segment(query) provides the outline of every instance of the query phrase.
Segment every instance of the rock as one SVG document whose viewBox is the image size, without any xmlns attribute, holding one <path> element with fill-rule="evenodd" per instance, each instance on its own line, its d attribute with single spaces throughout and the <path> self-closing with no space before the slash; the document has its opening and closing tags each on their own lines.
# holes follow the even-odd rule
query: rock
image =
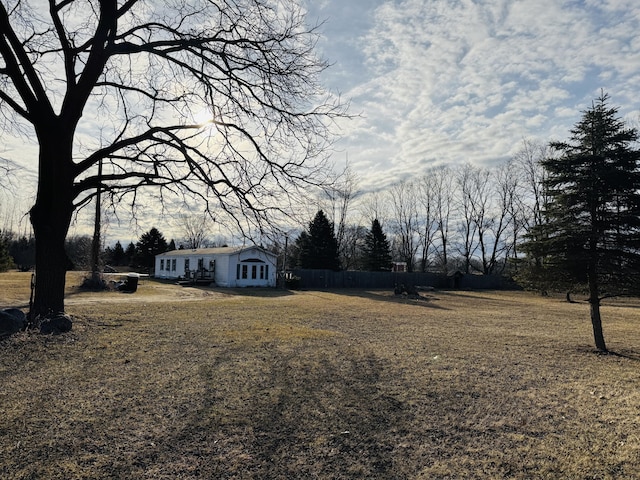
<svg viewBox="0 0 640 480">
<path fill-rule="evenodd" d="M 16 308 L 8 308 L 6 309 L 0 310 L 0 336 L 10 335 L 24 329 L 26 326 L 26 315 L 20 310 Z"/>
<path fill-rule="evenodd" d="M 67 315 L 63 314 L 57 314 L 57 315 L 44 319 L 40 324 L 40 333 L 45 334 L 59 334 L 63 333 L 68 332 L 72 329 L 72 322 L 71 318 Z"/>
</svg>

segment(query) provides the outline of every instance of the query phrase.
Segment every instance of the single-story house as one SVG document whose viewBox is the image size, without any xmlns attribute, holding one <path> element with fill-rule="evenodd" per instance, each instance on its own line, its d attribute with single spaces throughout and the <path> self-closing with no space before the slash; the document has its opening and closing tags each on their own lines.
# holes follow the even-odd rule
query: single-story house
<svg viewBox="0 0 640 480">
<path fill-rule="evenodd" d="M 202 283 L 214 282 L 221 287 L 276 287 L 277 255 L 257 246 L 249 247 L 227 247 L 175 250 L 156 255 L 155 260 L 155 277 L 165 279 L 192 280 Z"/>
</svg>

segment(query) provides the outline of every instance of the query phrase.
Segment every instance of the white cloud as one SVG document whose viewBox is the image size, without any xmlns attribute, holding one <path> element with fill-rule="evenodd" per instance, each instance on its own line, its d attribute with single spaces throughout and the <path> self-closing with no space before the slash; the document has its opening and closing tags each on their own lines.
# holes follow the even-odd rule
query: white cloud
<svg viewBox="0 0 640 480">
<path fill-rule="evenodd" d="M 602 88 L 611 94 L 611 104 L 620 106 L 620 115 L 638 121 L 640 104 L 640 4 L 635 0 L 320 0 L 299 0 L 306 5 L 309 23 L 325 22 L 320 28 L 319 53 L 334 64 L 326 73 L 324 80 L 330 91 L 339 92 L 352 101 L 352 113 L 361 116 L 340 122 L 343 135 L 334 158 L 339 164 L 347 159 L 360 177 L 360 185 L 367 189 L 382 188 L 398 179 L 419 175 L 432 165 L 471 162 L 489 164 L 508 158 L 527 136 L 543 140 L 566 138 L 568 131 Z M 89 138 L 93 132 L 82 132 Z"/>
<path fill-rule="evenodd" d="M 547 139 L 567 131 L 602 87 L 612 95 L 612 103 L 623 107 L 624 112 L 638 110 L 637 89 L 640 76 L 639 30 L 640 6 L 624 1 L 595 2 L 519 1 L 495 0 L 476 3 L 470 0 L 404 0 L 379 3 L 372 16 L 367 15 L 366 31 L 351 30 L 341 35 L 352 35 L 351 46 L 361 42 L 363 61 L 353 73 L 356 82 L 345 82 L 351 87 L 344 93 L 353 99 L 353 111 L 362 113 L 361 120 L 345 127 L 345 136 L 341 143 L 356 170 L 374 180 L 363 179 L 364 184 L 378 184 L 380 178 L 403 177 L 417 174 L 435 162 L 460 163 L 468 160 L 481 163 L 507 157 L 525 136 Z M 372 175 L 372 165 L 377 165 L 385 174 Z M 333 1 L 326 5 L 327 12 L 339 2 Z M 342 71 L 340 77 L 349 78 L 349 69 Z"/>
</svg>

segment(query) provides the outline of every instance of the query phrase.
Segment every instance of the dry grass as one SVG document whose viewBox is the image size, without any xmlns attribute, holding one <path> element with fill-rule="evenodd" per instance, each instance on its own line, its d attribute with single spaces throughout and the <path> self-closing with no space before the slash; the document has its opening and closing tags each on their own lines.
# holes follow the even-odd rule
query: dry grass
<svg viewBox="0 0 640 480">
<path fill-rule="evenodd" d="M 123 479 L 351 479 L 538 478 L 601 479 L 640 478 L 640 301 L 627 299 L 603 308 L 606 340 L 616 355 L 594 354 L 587 306 L 516 292 L 435 292 L 418 301 L 397 299 L 385 292 L 279 292 L 271 290 L 186 290 L 147 279 L 136 294 L 100 294 L 71 294 L 68 310 L 77 319 L 72 333 L 54 338 L 24 333 L 0 344 L 0 477 L 18 479 Z M 18 274 L 0 274 L 0 305 L 23 297 L 11 287 Z"/>
</svg>

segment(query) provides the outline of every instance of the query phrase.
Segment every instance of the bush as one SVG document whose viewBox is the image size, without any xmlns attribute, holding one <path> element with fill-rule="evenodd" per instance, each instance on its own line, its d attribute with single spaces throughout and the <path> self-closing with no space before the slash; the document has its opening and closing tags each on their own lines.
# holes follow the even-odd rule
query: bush
<svg viewBox="0 0 640 480">
<path fill-rule="evenodd" d="M 299 290 L 301 286 L 301 277 L 295 276 L 290 276 L 285 279 L 285 287 L 290 290 Z"/>
</svg>

